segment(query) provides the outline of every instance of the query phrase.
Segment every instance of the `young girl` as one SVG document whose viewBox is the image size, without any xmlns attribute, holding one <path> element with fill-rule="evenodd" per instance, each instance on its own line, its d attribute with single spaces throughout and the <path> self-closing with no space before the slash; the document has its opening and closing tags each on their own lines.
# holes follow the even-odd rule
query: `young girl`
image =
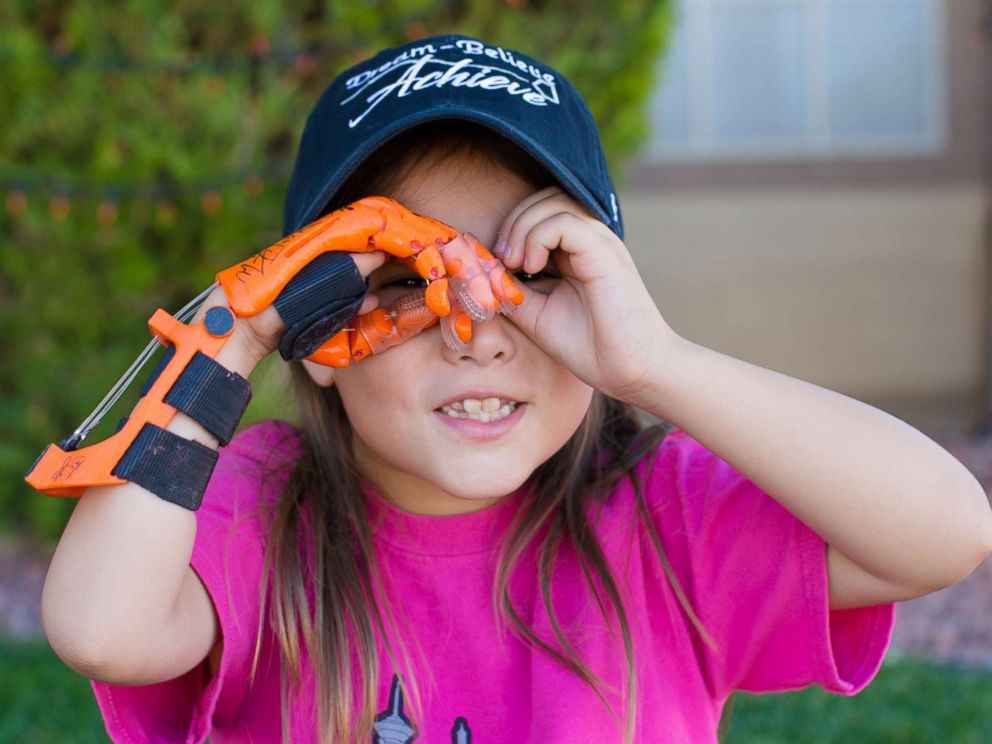
<svg viewBox="0 0 992 744">
<path fill-rule="evenodd" d="M 386 195 L 493 248 L 525 294 L 515 311 L 474 325 L 470 342 L 459 352 L 444 344 L 437 324 L 385 352 L 341 368 L 290 361 L 301 426 L 273 420 L 246 427 L 223 449 L 196 515 L 135 485 L 91 488 L 81 497 L 52 562 L 43 600 L 48 636 L 66 662 L 89 677 L 111 738 L 125 742 L 414 742 L 712 742 L 732 691 L 777 692 L 818 684 L 830 692 L 854 696 L 877 674 L 892 634 L 896 602 L 925 594 L 963 579 L 989 552 L 992 515 L 978 482 L 951 456 L 912 427 L 866 404 L 698 346 L 674 332 L 651 299 L 623 242 L 622 221 L 590 114 L 567 79 L 532 58 L 466 37 L 444 35 L 387 50 L 341 75 L 322 97 L 307 124 L 286 202 L 286 234 L 366 195 Z M 276 313 L 243 320 L 217 360 L 247 376 L 285 329 Z M 378 252 L 351 255 L 370 289 L 362 313 L 426 284 L 419 276 Z M 217 440 L 179 413 L 169 429 L 216 448 Z M 637 407 L 671 424 L 643 428 Z"/>
</svg>

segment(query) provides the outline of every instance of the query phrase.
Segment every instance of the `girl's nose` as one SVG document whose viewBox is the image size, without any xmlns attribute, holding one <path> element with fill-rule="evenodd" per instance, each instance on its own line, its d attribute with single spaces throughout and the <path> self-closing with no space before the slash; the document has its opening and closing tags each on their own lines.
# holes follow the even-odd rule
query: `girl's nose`
<svg viewBox="0 0 992 744">
<path fill-rule="evenodd" d="M 497 362 L 508 362 L 516 353 L 517 342 L 509 327 L 513 322 L 497 313 L 488 321 L 482 323 L 472 322 L 472 336 L 465 348 L 460 351 L 454 351 L 441 341 L 440 334 L 438 335 L 443 357 L 454 364 L 472 361 L 482 366 Z"/>
</svg>

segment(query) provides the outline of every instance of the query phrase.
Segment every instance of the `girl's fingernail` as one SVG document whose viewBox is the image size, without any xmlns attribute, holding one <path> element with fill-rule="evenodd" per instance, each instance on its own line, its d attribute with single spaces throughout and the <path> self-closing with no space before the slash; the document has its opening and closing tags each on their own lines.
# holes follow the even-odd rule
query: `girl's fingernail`
<svg viewBox="0 0 992 744">
<path fill-rule="evenodd" d="M 503 258 L 506 247 L 506 240 L 500 237 L 497 242 L 495 246 L 493 251 L 496 256 L 501 259 Z"/>
</svg>

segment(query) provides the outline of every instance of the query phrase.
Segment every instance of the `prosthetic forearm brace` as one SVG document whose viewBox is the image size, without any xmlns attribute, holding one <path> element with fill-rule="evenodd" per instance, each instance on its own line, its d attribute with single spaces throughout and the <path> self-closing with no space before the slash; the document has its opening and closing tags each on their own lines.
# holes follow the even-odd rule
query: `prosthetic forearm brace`
<svg viewBox="0 0 992 744">
<path fill-rule="evenodd" d="M 444 343 L 459 349 L 471 339 L 471 321 L 488 321 L 497 310 L 508 314 L 524 297 L 500 263 L 480 244 L 450 243 L 459 233 L 441 222 L 414 213 L 386 197 L 367 197 L 321 218 L 248 259 L 216 274 L 217 281 L 173 317 L 159 308 L 147 322 L 154 338 L 91 415 L 67 438 L 47 446 L 24 478 L 37 491 L 53 496 L 78 497 L 90 486 L 118 485 L 133 481 L 164 499 L 194 511 L 198 508 L 217 460 L 217 451 L 164 429 L 179 410 L 197 421 L 224 446 L 229 442 L 252 396 L 247 380 L 213 361 L 234 331 L 239 317 L 252 317 L 273 304 L 286 327 L 278 348 L 283 360 L 305 359 L 336 368 L 385 350 L 441 320 Z M 388 308 L 357 315 L 369 288 L 348 253 L 383 250 L 430 282 L 425 289 L 403 294 Z M 167 349 L 140 392 L 140 399 L 131 416 L 121 420 L 116 433 L 100 443 L 77 448 L 147 363 L 158 343 Z M 185 324 L 219 283 L 230 305 L 210 307 L 197 324 Z"/>
</svg>

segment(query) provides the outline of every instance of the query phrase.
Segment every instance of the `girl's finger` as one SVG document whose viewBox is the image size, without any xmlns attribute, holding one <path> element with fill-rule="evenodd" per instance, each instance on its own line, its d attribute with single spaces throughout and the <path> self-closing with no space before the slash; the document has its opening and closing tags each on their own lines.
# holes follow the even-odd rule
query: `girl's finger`
<svg viewBox="0 0 992 744">
<path fill-rule="evenodd" d="M 507 241 L 507 249 L 504 253 L 502 259 L 506 265 L 515 268 L 522 266 L 524 258 L 524 243 L 529 232 L 539 223 L 560 212 L 570 212 L 579 219 L 596 220 L 568 194 L 556 188 L 555 192 L 548 192 L 543 199 L 534 202 L 518 214 L 504 236 Z"/>
<path fill-rule="evenodd" d="M 520 214 L 534 204 L 543 200 L 557 193 L 564 193 L 560 187 L 556 186 L 549 186 L 534 193 L 521 200 L 505 217 L 498 231 L 499 235 L 506 238 L 514 222 Z"/>
<path fill-rule="evenodd" d="M 569 255 L 568 267 L 572 270 L 572 276 L 583 282 L 605 277 L 610 272 L 610 264 L 616 261 L 611 252 L 603 249 L 602 238 L 589 222 L 569 210 L 552 215 L 535 226 L 527 233 L 523 250 L 522 267 L 525 272 L 537 273 L 547 265 L 551 252 L 558 249 Z"/>
<path fill-rule="evenodd" d="M 515 282 L 516 286 L 522 294 L 523 298 L 513 311 L 505 315 L 511 322 L 523 331 L 531 340 L 536 342 L 536 334 L 537 320 L 548 300 L 548 296 L 527 286 L 525 282 Z"/>
<path fill-rule="evenodd" d="M 591 231 L 583 220 L 570 212 L 557 212 L 546 217 L 532 227 L 521 237 L 520 256 L 520 268 L 530 274 L 535 274 L 543 269 L 548 263 L 552 251 L 561 247 L 566 253 L 574 254 L 580 251 L 592 235 Z M 564 245 L 562 241 L 567 241 L 569 245 Z"/>
<path fill-rule="evenodd" d="M 559 187 L 551 186 L 533 193 L 519 202 L 505 217 L 498 231 L 498 245 L 500 240 L 504 240 L 503 249 L 495 255 L 505 263 L 511 254 L 508 250 L 510 245 L 510 237 L 521 216 L 536 205 L 560 195 L 565 196 L 565 192 Z"/>
<path fill-rule="evenodd" d="M 571 258 L 569 254 L 563 251 L 552 252 L 551 259 L 559 273 L 563 277 L 575 277 L 574 269 L 571 263 Z"/>
<path fill-rule="evenodd" d="M 359 307 L 358 315 L 363 315 L 375 309 L 379 306 L 379 300 L 377 296 L 371 292 L 366 295 L 360 308 Z"/>
<path fill-rule="evenodd" d="M 349 254 L 355 262 L 358 269 L 362 276 L 367 278 L 371 273 L 385 264 L 389 255 L 382 251 L 370 251 L 372 252 L 354 253 Z"/>
</svg>

